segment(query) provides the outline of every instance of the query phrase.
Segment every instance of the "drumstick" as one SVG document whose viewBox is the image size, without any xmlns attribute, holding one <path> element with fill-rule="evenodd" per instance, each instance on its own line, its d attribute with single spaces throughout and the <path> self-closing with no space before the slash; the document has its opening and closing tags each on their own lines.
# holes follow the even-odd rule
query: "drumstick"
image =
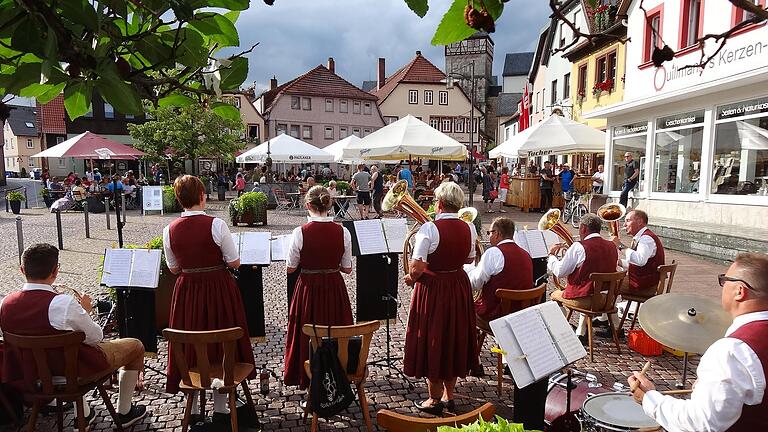
<svg viewBox="0 0 768 432">
<path fill-rule="evenodd" d="M 650 361 L 647 361 L 640 372 L 640 375 L 644 375 L 650 368 Z M 638 388 L 640 384 L 639 380 L 637 380 L 631 385 L 630 389 L 630 393 L 634 393 L 634 391 Z"/>
</svg>

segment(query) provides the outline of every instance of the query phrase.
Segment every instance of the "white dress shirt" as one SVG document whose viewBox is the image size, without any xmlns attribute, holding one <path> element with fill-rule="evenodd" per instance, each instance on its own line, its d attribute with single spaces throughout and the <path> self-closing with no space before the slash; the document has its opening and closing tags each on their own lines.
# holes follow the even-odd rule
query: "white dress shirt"
<svg viewBox="0 0 768 432">
<path fill-rule="evenodd" d="M 84 343 L 89 345 L 94 346 L 103 340 L 103 333 L 101 327 L 93 321 L 80 304 L 73 296 L 65 294 L 59 294 L 52 299 L 48 309 L 48 319 L 51 326 L 57 330 L 68 331 L 81 331 L 85 333 L 85 338 Z M 54 292 L 56 291 L 49 285 L 29 283 L 25 283 L 22 288 L 22 291 L 40 290 Z M 0 309 L 2 309 L 2 305 L 5 298 L 0 301 Z"/>
<path fill-rule="evenodd" d="M 645 266 L 650 258 L 654 257 L 657 251 L 654 239 L 650 236 L 645 236 L 643 235 L 648 228 L 643 226 L 633 238 L 634 243 L 636 243 L 636 249 L 629 248 L 625 249 L 625 254 L 626 258 L 621 260 L 621 267 L 628 270 L 629 264 L 632 264 L 640 267 Z"/>
<path fill-rule="evenodd" d="M 554 256 L 550 255 L 548 258 L 548 271 L 552 273 L 555 277 L 560 278 L 566 277 L 575 271 L 580 266 L 583 264 L 586 258 L 586 253 L 583 245 L 579 242 L 575 242 L 567 249 L 561 261 Z M 586 236 L 583 240 L 587 240 L 596 237 L 600 237 L 600 233 L 593 233 Z"/>
<path fill-rule="evenodd" d="M 211 227 L 211 232 L 214 243 L 221 248 L 225 263 L 230 263 L 239 259 L 239 255 L 237 247 L 232 238 L 231 233 L 225 222 L 219 218 L 214 218 Z M 175 256 L 170 246 L 170 224 L 164 228 L 163 235 L 163 241 L 166 263 L 169 268 L 178 268 L 178 264 Z M 181 217 L 186 217 L 198 215 L 205 215 L 205 211 L 185 211 L 181 213 Z"/>
<path fill-rule="evenodd" d="M 604 175 L 605 174 L 598 171 L 599 172 L 595 172 L 592 176 L 593 183 L 592 184 L 593 187 L 599 187 L 603 186 Z M 600 180 L 602 181 L 597 181 Z"/>
<path fill-rule="evenodd" d="M 303 237 L 302 226 L 294 228 L 288 251 L 288 255 L 286 259 L 286 267 L 297 268 L 300 263 L 300 253 L 303 246 Z M 345 268 L 352 268 L 351 235 L 346 227 L 342 227 L 344 239 L 344 252 L 341 260 L 340 267 Z M 316 217 L 308 216 L 308 222 L 334 223 L 334 217 Z"/>
<path fill-rule="evenodd" d="M 440 241 L 440 236 L 436 225 L 432 222 L 427 222 L 421 226 L 415 236 L 415 242 L 412 257 L 413 260 L 420 260 L 426 263 L 428 254 L 434 253 L 438 246 Z M 475 244 L 477 236 L 475 226 L 470 223 L 466 223 L 470 227 L 471 241 L 470 253 L 467 258 L 475 258 Z M 458 219 L 457 213 L 442 213 L 436 215 L 435 220 L 448 219 Z"/>
<path fill-rule="evenodd" d="M 489 281 L 491 277 L 498 274 L 504 269 L 505 263 L 505 259 L 503 253 L 498 247 L 494 246 L 484 251 L 477 266 L 472 269 L 468 274 L 473 290 L 480 290 Z M 506 239 L 499 242 L 497 246 L 507 243 L 515 243 L 510 239 Z"/>
<path fill-rule="evenodd" d="M 765 393 L 766 379 L 760 360 L 751 348 L 741 340 L 728 337 L 741 326 L 754 321 L 768 320 L 768 310 L 740 315 L 736 317 L 723 338 L 718 340 L 710 346 L 701 358 L 697 370 L 697 380 L 690 400 L 677 399 L 654 390 L 646 393 L 642 403 L 645 413 L 653 418 L 667 431 L 722 431 L 727 429 L 739 419 L 744 405 L 755 405 L 761 403 Z"/>
</svg>

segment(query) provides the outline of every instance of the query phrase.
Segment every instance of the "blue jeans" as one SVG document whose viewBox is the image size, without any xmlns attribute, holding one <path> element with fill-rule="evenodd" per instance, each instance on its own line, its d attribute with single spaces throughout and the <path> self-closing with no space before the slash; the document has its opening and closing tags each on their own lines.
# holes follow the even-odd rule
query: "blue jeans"
<svg viewBox="0 0 768 432">
<path fill-rule="evenodd" d="M 620 204 L 626 207 L 628 202 L 628 195 L 631 190 L 635 188 L 637 184 L 637 180 L 630 181 L 625 179 L 622 191 L 620 197 Z"/>
</svg>

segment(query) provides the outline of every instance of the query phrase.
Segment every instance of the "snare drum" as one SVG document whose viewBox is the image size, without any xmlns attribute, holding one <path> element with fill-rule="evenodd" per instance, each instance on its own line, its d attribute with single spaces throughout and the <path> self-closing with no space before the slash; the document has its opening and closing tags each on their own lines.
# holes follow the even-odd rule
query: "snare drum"
<svg viewBox="0 0 768 432">
<path fill-rule="evenodd" d="M 583 430 L 588 432 L 639 431 L 661 431 L 660 425 L 645 414 L 640 404 L 636 403 L 630 394 L 624 393 L 610 392 L 593 395 L 589 397 L 584 401 L 581 411 Z"/>
<path fill-rule="evenodd" d="M 550 376 L 549 381 L 545 412 L 545 420 L 547 424 L 551 424 L 555 419 L 566 413 L 567 401 L 567 391 L 565 387 L 567 380 L 567 375 L 562 373 L 557 373 Z M 591 382 L 584 378 L 584 374 L 580 372 L 575 372 L 572 381 L 576 386 L 571 393 L 571 411 L 577 411 L 588 397 L 600 393 L 611 391 L 596 382 Z"/>
</svg>

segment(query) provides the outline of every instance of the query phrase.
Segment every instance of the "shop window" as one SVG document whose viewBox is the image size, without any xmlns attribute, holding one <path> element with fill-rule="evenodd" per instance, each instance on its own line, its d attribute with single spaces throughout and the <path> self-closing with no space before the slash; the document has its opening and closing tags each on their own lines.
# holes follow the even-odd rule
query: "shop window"
<svg viewBox="0 0 768 432">
<path fill-rule="evenodd" d="M 754 14 L 736 6 L 732 6 L 732 14 L 731 25 L 733 26 L 747 20 L 754 18 Z M 766 0 L 749 0 L 756 5 L 762 8 L 766 8 Z"/>
<path fill-rule="evenodd" d="M 694 45 L 696 41 L 702 34 L 703 15 L 702 4 L 702 0 L 682 0 L 682 12 L 680 18 L 679 48 L 682 49 Z"/>
<path fill-rule="evenodd" d="M 711 191 L 714 194 L 747 195 L 768 195 L 768 97 L 722 106 L 717 108 Z"/>
<path fill-rule="evenodd" d="M 638 181 L 639 190 L 643 192 L 645 175 L 644 170 L 648 126 L 647 122 L 631 124 L 613 127 L 612 154 L 612 174 L 610 184 L 611 191 L 622 191 L 625 176 L 625 170 L 626 164 L 624 155 L 629 152 L 633 155 L 633 159 L 640 170 L 640 175 Z"/>
<path fill-rule="evenodd" d="M 662 4 L 648 12 L 645 24 L 644 37 L 643 60 L 645 62 L 650 62 L 654 48 L 661 47 L 663 28 L 663 4 Z"/>
<path fill-rule="evenodd" d="M 701 156 L 704 125 L 704 110 L 700 111 L 670 116 L 658 119 L 654 143 L 654 166 L 652 190 L 656 192 L 677 193 L 698 193 L 701 168 Z"/>
</svg>

